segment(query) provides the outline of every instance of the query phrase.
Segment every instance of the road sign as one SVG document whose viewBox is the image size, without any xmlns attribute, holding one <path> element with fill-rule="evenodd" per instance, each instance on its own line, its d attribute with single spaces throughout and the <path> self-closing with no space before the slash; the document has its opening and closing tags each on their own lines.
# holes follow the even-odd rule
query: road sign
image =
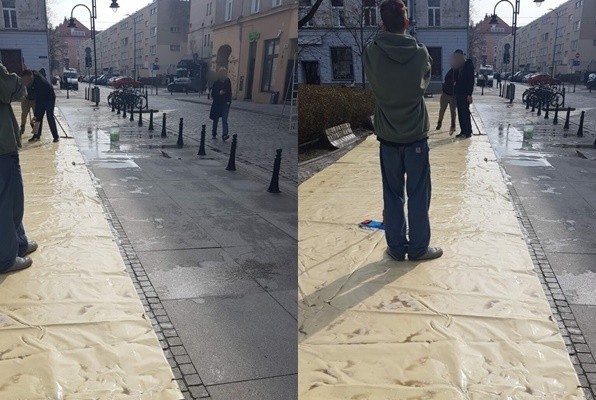
<svg viewBox="0 0 596 400">
<path fill-rule="evenodd" d="M 576 59 L 579 59 L 580 57 L 580 53 L 576 53 L 575 56 Z"/>
<path fill-rule="evenodd" d="M 157 64 L 153 64 L 153 68 L 151 69 L 155 70 L 155 71 L 160 69 L 159 65 Z"/>
<path fill-rule="evenodd" d="M 155 60 L 155 64 L 158 64 L 159 62 L 159 58 L 156 57 Z"/>
<path fill-rule="evenodd" d="M 579 66 L 580 66 L 580 60 L 573 60 L 573 65 L 574 67 Z"/>
</svg>

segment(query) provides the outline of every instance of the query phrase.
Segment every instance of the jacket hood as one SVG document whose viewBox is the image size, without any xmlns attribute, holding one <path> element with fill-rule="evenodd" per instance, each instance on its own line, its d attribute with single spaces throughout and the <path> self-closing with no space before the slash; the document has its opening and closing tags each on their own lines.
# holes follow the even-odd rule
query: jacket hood
<svg viewBox="0 0 596 400">
<path fill-rule="evenodd" d="M 6 104 L 10 104 L 17 88 L 17 84 L 18 78 L 16 74 L 9 73 L 3 64 L 0 64 L 0 102 Z"/>
<path fill-rule="evenodd" d="M 420 48 L 415 38 L 409 35 L 403 34 L 395 34 L 387 32 L 381 32 L 375 38 L 374 43 L 380 50 L 384 54 L 391 59 L 399 63 L 404 64 L 411 60 L 416 55 Z"/>
</svg>

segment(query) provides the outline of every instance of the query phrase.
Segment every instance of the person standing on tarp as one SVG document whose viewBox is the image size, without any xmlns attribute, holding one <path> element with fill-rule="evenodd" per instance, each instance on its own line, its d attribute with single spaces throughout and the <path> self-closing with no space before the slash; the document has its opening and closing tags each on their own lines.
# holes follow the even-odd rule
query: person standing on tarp
<svg viewBox="0 0 596 400">
<path fill-rule="evenodd" d="M 24 191 L 19 159 L 18 150 L 21 146 L 21 140 L 19 126 L 10 103 L 22 99 L 26 93 L 22 80 L 15 74 L 10 74 L 0 62 L 0 273 L 14 272 L 32 266 L 32 259 L 27 255 L 37 250 L 37 243 L 29 242 L 26 236 L 22 221 L 24 212 Z"/>
<path fill-rule="evenodd" d="M 432 60 L 425 46 L 417 43 L 416 39 L 405 33 L 409 26 L 406 7 L 402 0 L 385 0 L 379 5 L 383 29 L 366 48 L 364 56 L 364 68 L 376 99 L 375 120 L 375 133 L 380 144 L 380 157 L 383 188 L 385 232 L 388 246 L 386 251 L 394 260 L 403 261 L 407 255 L 409 260 L 424 260 L 438 258 L 444 253 L 441 248 L 429 247 L 431 234 L 429 216 L 431 193 L 431 181 L 429 157 L 428 134 L 430 129 L 429 116 L 423 97 L 430 80 Z M 404 216 L 405 186 L 408 198 L 408 224 Z"/>
<path fill-rule="evenodd" d="M 440 99 L 440 104 L 439 117 L 436 130 L 440 130 L 446 109 L 449 105 L 451 121 L 449 134 L 452 135 L 456 128 L 456 105 L 454 95 L 455 76 L 457 73 L 455 60 L 452 56 L 451 64 L 451 68 L 445 76 L 444 82 L 442 86 L 442 91 Z"/>
<path fill-rule="evenodd" d="M 33 90 L 28 90 L 26 95 L 21 101 L 21 120 L 20 133 L 21 137 L 24 133 L 27 125 L 27 120 L 34 117 L 35 103 L 35 96 Z M 41 131 L 41 125 L 40 128 Z"/>
<path fill-rule="evenodd" d="M 472 128 L 470 106 L 472 104 L 473 100 L 472 94 L 474 89 L 474 82 L 475 68 L 471 59 L 466 59 L 463 51 L 458 49 L 454 53 L 458 67 L 458 74 L 456 78 L 454 93 L 455 93 L 459 123 L 461 131 L 455 138 L 466 139 L 472 137 Z"/>
<path fill-rule="evenodd" d="M 33 91 L 36 101 L 34 116 L 35 122 L 42 122 L 44 115 L 46 116 L 49 128 L 53 137 L 53 142 L 58 142 L 59 140 L 58 132 L 54 112 L 56 100 L 56 97 L 53 86 L 39 73 L 29 70 L 25 70 L 23 73 L 23 82 L 29 90 Z M 41 129 L 39 129 L 29 140 L 30 142 L 39 140 L 41 136 Z"/>
<path fill-rule="evenodd" d="M 217 78 L 212 87 L 212 106 L 210 112 L 210 118 L 213 122 L 212 133 L 214 140 L 217 136 L 218 121 L 221 117 L 223 130 L 222 137 L 224 141 L 229 138 L 228 125 L 228 118 L 232 97 L 232 93 L 231 82 L 228 76 L 226 67 L 223 67 L 218 70 Z"/>
</svg>

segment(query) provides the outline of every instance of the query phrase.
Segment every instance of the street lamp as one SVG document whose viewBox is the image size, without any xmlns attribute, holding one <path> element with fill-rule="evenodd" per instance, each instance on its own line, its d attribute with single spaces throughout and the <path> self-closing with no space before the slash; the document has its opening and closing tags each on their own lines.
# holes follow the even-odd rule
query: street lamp
<svg viewBox="0 0 596 400">
<path fill-rule="evenodd" d="M 136 17 L 133 16 L 135 15 L 130 14 L 126 14 L 126 16 L 131 17 L 133 21 L 133 67 L 134 69 L 133 78 L 136 82 L 137 78 L 137 54 L 136 56 L 137 48 L 136 44 L 137 40 L 136 38 L 137 36 L 136 26 L 137 22 Z"/>
<path fill-rule="evenodd" d="M 554 79 L 555 75 L 555 67 L 556 69 L 555 60 L 557 47 L 557 43 L 559 24 L 559 19 L 561 15 L 561 13 L 551 8 L 548 10 L 554 11 L 557 17 L 555 33 L 554 37 L 554 41 L 553 56 L 551 71 L 551 75 Z"/>
<path fill-rule="evenodd" d="M 95 23 L 97 16 L 96 0 L 91 0 L 92 6 L 90 10 L 88 6 L 82 4 L 78 4 L 73 7 L 71 11 L 71 16 L 68 25 L 69 28 L 73 28 L 76 27 L 76 22 L 73 15 L 74 11 L 77 7 L 83 7 L 88 10 L 90 14 L 91 24 L 91 31 L 93 44 L 94 64 L 94 71 L 95 75 L 94 82 L 95 86 L 98 77 L 97 66 L 96 38 L 96 30 Z M 119 7 L 117 0 L 112 0 L 110 7 L 115 13 Z M 99 104 L 99 96 L 96 97 L 96 106 L 100 105 Z M 93 89 L 97 89 L 97 85 Z"/>
</svg>

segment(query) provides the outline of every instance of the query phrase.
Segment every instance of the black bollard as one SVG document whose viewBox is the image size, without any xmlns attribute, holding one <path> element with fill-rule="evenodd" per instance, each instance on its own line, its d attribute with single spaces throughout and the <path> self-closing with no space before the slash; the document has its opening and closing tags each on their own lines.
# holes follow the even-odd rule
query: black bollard
<svg viewBox="0 0 596 400">
<path fill-rule="evenodd" d="M 537 114 L 535 115 L 540 116 L 542 115 L 542 102 L 541 98 L 538 102 Z"/>
<path fill-rule="evenodd" d="M 481 90 L 481 94 L 483 97 L 484 93 L 484 85 L 482 85 Z"/>
<path fill-rule="evenodd" d="M 530 107 L 530 100 L 528 96 L 526 99 L 526 109 L 527 111 Z"/>
<path fill-rule="evenodd" d="M 153 109 L 151 110 L 150 111 L 150 117 L 148 130 L 151 132 L 154 131 L 153 118 L 153 113 L 154 113 Z"/>
<path fill-rule="evenodd" d="M 570 126 L 570 112 L 571 110 L 569 106 L 567 109 L 566 118 L 563 130 L 569 130 Z"/>
<path fill-rule="evenodd" d="M 531 111 L 533 114 L 536 110 L 536 104 L 537 100 L 538 99 L 534 98 L 532 100 L 532 106 Z"/>
<path fill-rule="evenodd" d="M 131 104 L 130 113 L 130 119 L 129 119 L 131 122 L 134 121 L 134 106 L 135 105 Z"/>
<path fill-rule="evenodd" d="M 226 170 L 231 171 L 236 171 L 235 163 L 235 159 L 237 144 L 237 134 L 232 135 L 232 143 L 231 148 L 228 165 L 227 164 Z"/>
<path fill-rule="evenodd" d="M 206 155 L 205 148 L 206 127 L 206 126 L 207 125 L 202 125 L 202 127 L 200 135 L 200 145 L 198 153 L 199 156 L 204 156 Z"/>
<path fill-rule="evenodd" d="M 111 111 L 114 112 L 115 110 L 115 101 L 113 98 L 112 103 L 112 107 Z"/>
<path fill-rule="evenodd" d="M 126 104 L 123 104 L 123 114 L 122 114 L 124 119 L 127 118 L 127 108 Z"/>
<path fill-rule="evenodd" d="M 166 138 L 167 137 L 166 128 L 166 113 L 163 113 L 162 127 L 161 136 L 162 138 Z"/>
<path fill-rule="evenodd" d="M 121 113 L 120 101 L 119 103 L 118 101 L 117 106 L 117 115 L 120 115 Z"/>
<path fill-rule="evenodd" d="M 558 116 L 559 108 L 559 104 L 557 103 L 555 108 L 555 112 L 553 120 L 553 125 L 558 125 Z"/>
<path fill-rule="evenodd" d="M 546 107 L 544 119 L 549 119 L 550 104 L 547 100 L 546 105 Z"/>
<path fill-rule="evenodd" d="M 143 112 L 142 107 L 142 105 L 139 109 L 138 123 L 138 127 L 143 127 L 142 114 Z"/>
<path fill-rule="evenodd" d="M 177 142 L 177 147 L 179 148 L 183 148 L 184 144 L 183 139 L 183 118 L 180 118 L 179 127 L 178 137 Z"/>
<path fill-rule="evenodd" d="M 267 191 L 270 193 L 280 193 L 279 186 L 279 175 L 281 163 L 281 159 L 282 149 L 277 149 L 276 152 L 276 156 L 274 161 L 274 165 L 272 177 L 269 187 Z"/>
<path fill-rule="evenodd" d="M 580 122 L 577 134 L 578 137 L 582 137 L 584 136 L 583 132 L 584 120 L 585 115 L 585 111 L 582 111 L 581 114 L 580 118 Z"/>
</svg>

